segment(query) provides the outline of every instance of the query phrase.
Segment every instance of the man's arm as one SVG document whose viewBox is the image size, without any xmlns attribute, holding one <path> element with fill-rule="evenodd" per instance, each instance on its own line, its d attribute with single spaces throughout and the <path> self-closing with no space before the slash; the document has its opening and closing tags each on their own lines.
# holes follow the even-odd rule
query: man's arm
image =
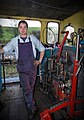
<svg viewBox="0 0 84 120">
<path fill-rule="evenodd" d="M 39 64 L 41 63 L 44 56 L 44 51 L 41 51 L 40 53 Z"/>
<path fill-rule="evenodd" d="M 34 61 L 34 65 L 38 66 L 42 61 L 42 60 L 44 56 L 45 51 L 41 51 L 40 53 L 40 57 L 39 60 Z"/>
</svg>

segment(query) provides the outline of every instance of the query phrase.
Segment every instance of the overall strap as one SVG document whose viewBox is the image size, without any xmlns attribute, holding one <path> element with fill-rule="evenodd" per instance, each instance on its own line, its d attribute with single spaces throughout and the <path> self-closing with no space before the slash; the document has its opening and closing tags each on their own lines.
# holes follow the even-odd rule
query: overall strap
<svg viewBox="0 0 84 120">
<path fill-rule="evenodd" d="M 20 39 L 18 37 L 18 43 L 20 43 Z"/>
</svg>

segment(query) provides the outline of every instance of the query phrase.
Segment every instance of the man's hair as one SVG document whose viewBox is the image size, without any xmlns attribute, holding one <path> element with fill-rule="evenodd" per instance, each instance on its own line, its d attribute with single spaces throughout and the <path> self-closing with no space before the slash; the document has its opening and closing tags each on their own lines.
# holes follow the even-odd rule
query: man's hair
<svg viewBox="0 0 84 120">
<path fill-rule="evenodd" d="M 18 27 L 19 27 L 21 23 L 26 24 L 27 29 L 28 27 L 28 25 L 26 21 L 22 20 L 18 23 Z"/>
</svg>

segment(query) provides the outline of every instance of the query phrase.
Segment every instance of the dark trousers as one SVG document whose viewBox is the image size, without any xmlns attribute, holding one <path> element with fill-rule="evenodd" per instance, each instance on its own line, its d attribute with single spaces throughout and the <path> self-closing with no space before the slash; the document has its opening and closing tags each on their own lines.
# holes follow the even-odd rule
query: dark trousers
<svg viewBox="0 0 84 120">
<path fill-rule="evenodd" d="M 35 106 L 34 93 L 34 88 L 36 77 L 37 70 L 35 70 L 31 72 L 26 74 L 24 73 L 19 73 L 19 76 L 21 84 L 23 91 L 23 92 L 25 99 L 28 109 L 31 109 L 33 112 L 35 110 Z"/>
</svg>

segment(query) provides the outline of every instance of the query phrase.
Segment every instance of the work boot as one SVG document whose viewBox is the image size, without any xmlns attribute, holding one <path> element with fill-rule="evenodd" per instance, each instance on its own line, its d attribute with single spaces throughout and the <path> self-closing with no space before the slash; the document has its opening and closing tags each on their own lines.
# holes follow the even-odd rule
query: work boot
<svg viewBox="0 0 84 120">
<path fill-rule="evenodd" d="M 36 104 L 35 106 L 35 112 L 38 112 L 39 110 L 38 106 Z"/>
<path fill-rule="evenodd" d="M 28 120 L 33 120 L 35 115 L 30 108 L 29 110 L 28 108 Z"/>
</svg>

